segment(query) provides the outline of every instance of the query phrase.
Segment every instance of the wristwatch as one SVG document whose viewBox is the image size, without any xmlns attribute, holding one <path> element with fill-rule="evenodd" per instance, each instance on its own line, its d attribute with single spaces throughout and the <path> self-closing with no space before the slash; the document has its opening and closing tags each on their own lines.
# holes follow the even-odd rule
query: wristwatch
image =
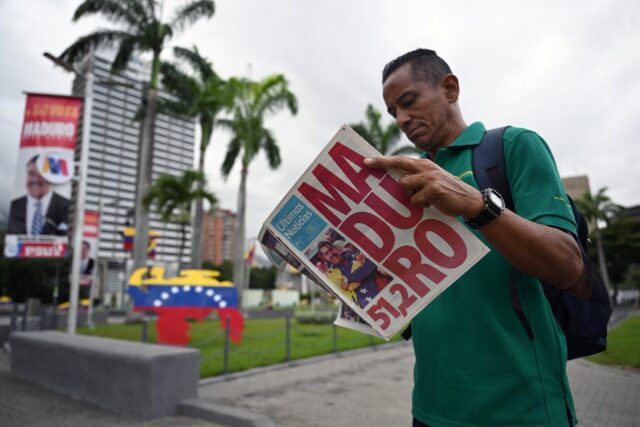
<svg viewBox="0 0 640 427">
<path fill-rule="evenodd" d="M 501 195 L 495 190 L 491 188 L 487 188 L 481 191 L 483 197 L 484 205 L 483 209 L 477 217 L 471 219 L 464 217 L 464 220 L 466 224 L 475 229 L 479 229 L 497 218 L 505 209 L 505 202 Z"/>
</svg>

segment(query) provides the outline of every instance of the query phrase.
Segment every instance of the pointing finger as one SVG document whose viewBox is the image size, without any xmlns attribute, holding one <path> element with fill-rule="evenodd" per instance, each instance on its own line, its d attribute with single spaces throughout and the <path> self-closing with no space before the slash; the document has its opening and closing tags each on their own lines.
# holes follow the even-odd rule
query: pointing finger
<svg viewBox="0 0 640 427">
<path fill-rule="evenodd" d="M 392 169 L 400 171 L 406 174 L 412 174 L 418 172 L 420 169 L 420 163 L 424 160 L 413 159 L 408 157 L 398 156 L 380 156 L 382 157 L 370 158 L 365 158 L 364 163 L 367 167 L 387 170 Z"/>
</svg>

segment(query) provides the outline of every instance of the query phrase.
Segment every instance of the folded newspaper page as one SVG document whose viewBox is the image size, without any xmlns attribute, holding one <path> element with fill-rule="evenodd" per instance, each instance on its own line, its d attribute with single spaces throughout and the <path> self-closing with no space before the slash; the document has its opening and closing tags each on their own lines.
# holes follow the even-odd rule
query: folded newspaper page
<svg viewBox="0 0 640 427">
<path fill-rule="evenodd" d="M 303 262 L 297 259 L 295 255 L 291 254 L 283 244 L 278 241 L 268 228 L 263 227 L 261 231 L 259 239 L 265 252 L 275 266 L 281 270 L 285 268 L 288 263 L 326 291 L 334 296 L 339 302 L 341 298 L 336 294 L 335 290 L 326 286 L 321 278 L 309 270 L 303 267 Z M 353 310 L 340 302 L 337 315 L 334 324 L 361 332 L 381 337 L 381 335 L 356 314 Z"/>
<path fill-rule="evenodd" d="M 337 298 L 342 304 L 335 324 L 389 339 L 407 325 L 411 319 L 487 253 L 489 249 L 458 220 L 444 215 L 434 208 L 422 208 L 411 205 L 409 197 L 399 183 L 401 172 L 366 168 L 363 158 L 381 156 L 376 150 L 348 126 L 344 125 L 268 217 L 261 230 L 259 239 L 266 253 L 276 266 L 291 265 Z"/>
</svg>

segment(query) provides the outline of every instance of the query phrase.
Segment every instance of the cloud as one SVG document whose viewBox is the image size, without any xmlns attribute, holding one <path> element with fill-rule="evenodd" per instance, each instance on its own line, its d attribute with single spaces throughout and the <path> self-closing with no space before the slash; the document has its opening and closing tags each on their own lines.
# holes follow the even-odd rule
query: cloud
<svg viewBox="0 0 640 427">
<path fill-rule="evenodd" d="M 640 204 L 640 169 L 634 165 L 640 154 L 640 145 L 636 141 L 640 126 L 636 111 L 640 101 L 640 81 L 637 77 L 637 42 L 640 38 L 640 6 L 632 0 L 603 2 L 594 0 L 558 2 L 471 1 L 441 2 L 418 0 L 377 1 L 363 0 L 340 1 L 282 0 L 270 3 L 258 0 L 218 1 L 213 19 L 200 22 L 172 41 L 171 45 L 198 46 L 224 77 L 249 75 L 257 79 L 273 73 L 285 73 L 298 98 L 300 110 L 294 118 L 286 111 L 266 120 L 282 150 L 283 165 L 276 171 L 270 171 L 262 155 L 252 163 L 248 180 L 247 236 L 256 235 L 261 223 L 342 124 L 362 120 L 368 102 L 385 111 L 381 96 L 380 71 L 387 61 L 404 52 L 421 46 L 436 49 L 450 64 L 462 83 L 461 107 L 467 124 L 480 119 L 490 128 L 510 124 L 530 128 L 540 133 L 548 142 L 563 175 L 588 173 L 593 191 L 606 185 L 613 200 L 624 205 Z M 0 63 L 4 74 L 0 86 L 0 128 L 3 151 L 1 160 L 0 200 L 6 204 L 11 180 L 24 104 L 22 90 L 69 93 L 71 78 L 40 57 L 44 50 L 58 52 L 80 35 L 102 25 L 98 19 L 71 25 L 70 18 L 79 0 L 51 1 L 37 0 L 26 2 L 3 2 L 0 6 Z M 229 136 L 218 129 L 205 161 L 210 182 L 223 207 L 235 210 L 239 171 L 235 169 L 226 182 L 218 174 Z M 166 12 L 182 1 L 165 0 Z"/>
</svg>

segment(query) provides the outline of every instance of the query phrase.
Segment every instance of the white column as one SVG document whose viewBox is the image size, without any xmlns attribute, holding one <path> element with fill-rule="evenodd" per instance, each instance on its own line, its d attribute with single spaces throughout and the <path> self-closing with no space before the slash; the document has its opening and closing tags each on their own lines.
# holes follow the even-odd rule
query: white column
<svg viewBox="0 0 640 427">
<path fill-rule="evenodd" d="M 85 92 L 83 110 L 83 128 L 79 172 L 78 187 L 73 232 L 73 246 L 71 272 L 70 303 L 68 315 L 67 332 L 75 335 L 77 322 L 79 282 L 81 263 L 81 254 L 85 207 L 85 200 L 87 184 L 91 122 L 93 81 L 94 77 L 91 68 L 93 64 L 89 63 L 85 78 Z"/>
</svg>

